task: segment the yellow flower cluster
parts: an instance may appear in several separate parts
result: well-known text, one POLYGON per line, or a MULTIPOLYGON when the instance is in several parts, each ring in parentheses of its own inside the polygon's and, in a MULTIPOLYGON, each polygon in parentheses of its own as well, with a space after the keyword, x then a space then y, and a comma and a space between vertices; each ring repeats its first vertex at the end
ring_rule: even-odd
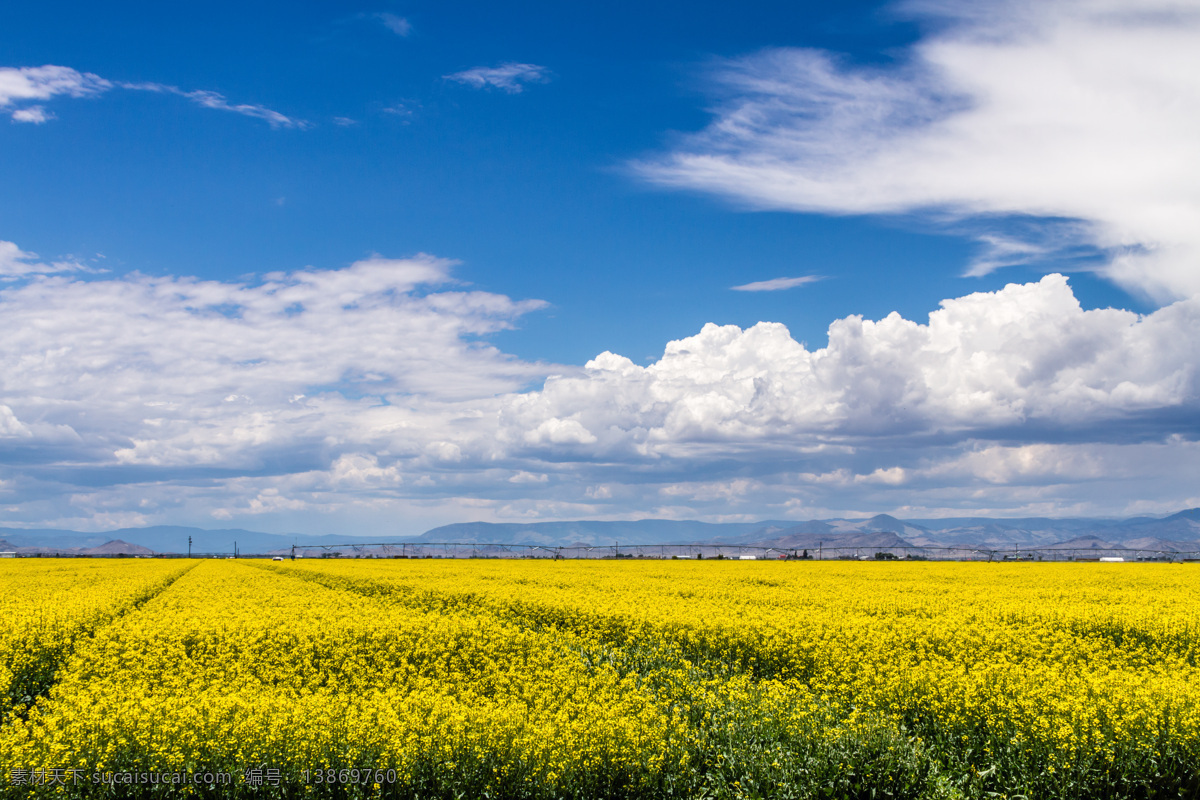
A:
POLYGON ((579 653, 588 646, 585 637, 534 632, 490 615, 417 611, 405 605, 245 566, 243 562, 209 561, 200 564, 163 593, 79 645, 48 701, 0 731, 0 763, 59 767, 95 773, 204 767, 241 773, 247 767, 265 764, 295 781, 330 768, 392 769, 395 781, 413 783, 463 768, 489 771, 478 778, 484 785, 553 784, 562 774, 619 781, 660 766, 683 725, 670 708, 662 708, 637 677, 610 664, 589 664, 579 653))
MULTIPOLYGON (((1200 753, 1200 592, 1191 565, 474 560, 203 561, 176 579, 169 562, 0 565, 0 576, 22 589, 1 607, 28 626, 62 619, 89 633, 58 647, 61 664, 48 697, 0 725, 0 767, 79 769, 87 775, 140 770, 243 770, 263 766, 284 777, 276 795, 564 797, 641 796, 761 797, 859 794, 867 784, 880 796, 983 796, 988 792, 1118 797, 1169 779, 1186 791, 1200 753)), ((272 789, 239 785, 252 797, 272 789)))
POLYGON ((669 642, 687 657, 738 672, 800 685, 851 713, 888 716, 901 721, 931 720, 941 729, 988 734, 990 748, 1000 742, 1060 767, 1083 758, 1111 760, 1121 748, 1152 756, 1167 744, 1200 754, 1200 586, 1190 565, 771 562, 655 562, 444 560, 373 561, 307 560, 284 567, 330 585, 354 586, 359 592, 387 593, 422 608, 474 608, 537 627, 588 632, 618 646, 647 641, 669 642))
POLYGON ((112 560, 6 559, 0 562, 0 676, 0 720, 22 709, 49 685, 64 656, 68 654, 77 638, 88 633, 160 590, 189 567, 190 563, 149 560, 120 561, 112 560))

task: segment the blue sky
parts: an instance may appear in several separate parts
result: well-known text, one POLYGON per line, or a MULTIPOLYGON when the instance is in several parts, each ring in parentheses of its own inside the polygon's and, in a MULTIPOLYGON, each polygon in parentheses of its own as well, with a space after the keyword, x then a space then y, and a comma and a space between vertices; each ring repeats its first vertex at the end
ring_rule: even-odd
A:
POLYGON ((594 517, 804 518, 838 513, 1157 514, 1200 503, 1195 491, 1196 317, 1200 149, 1189 139, 1200 108, 1196 3, 1083 3, 603 4, 211 4, 200 10, 159 3, 9 5, 0 10, 0 166, 0 311, 12 334, 0 351, 0 525, 238 524, 272 530, 414 532, 447 520, 594 517))

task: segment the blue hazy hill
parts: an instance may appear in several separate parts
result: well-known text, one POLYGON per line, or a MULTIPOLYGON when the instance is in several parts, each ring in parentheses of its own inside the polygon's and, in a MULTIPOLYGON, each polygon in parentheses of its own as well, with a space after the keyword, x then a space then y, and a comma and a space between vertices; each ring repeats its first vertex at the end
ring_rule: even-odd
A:
POLYGON ((893 533, 916 546, 1046 546, 1088 536, 1117 545, 1156 547, 1155 541, 1179 544, 1192 543, 1200 550, 1200 509, 1188 509, 1163 518, 1135 517, 1124 519, 963 517, 959 518, 904 520, 885 515, 870 517, 799 521, 778 520, 726 523, 655 519, 628 521, 583 520, 527 523, 466 522, 440 526, 413 537, 395 536, 274 534, 238 529, 209 530, 182 526, 158 526, 91 533, 57 529, 26 529, 0 528, 0 549, 83 550, 119 540, 161 553, 186 553, 190 535, 193 554, 232 554, 235 542, 243 555, 287 551, 293 544, 339 546, 355 543, 398 542, 451 542, 481 544, 530 544, 548 546, 594 545, 598 546, 700 543, 764 544, 776 540, 834 542, 845 536, 848 542, 864 535, 893 533))

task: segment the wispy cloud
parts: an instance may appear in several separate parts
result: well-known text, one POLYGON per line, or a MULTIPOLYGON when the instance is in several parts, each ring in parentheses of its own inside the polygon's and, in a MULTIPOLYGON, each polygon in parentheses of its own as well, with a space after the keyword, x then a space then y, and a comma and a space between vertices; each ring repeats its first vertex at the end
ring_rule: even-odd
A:
POLYGON ((789 289, 805 285, 822 280, 822 276, 783 277, 750 283, 731 287, 733 291, 753 292, 776 291, 789 289))
POLYGON ((415 114, 412 103, 402 102, 397 102, 393 104, 382 108, 381 112, 388 115, 400 118, 406 121, 410 120, 415 114))
POLYGON ((371 16, 389 30, 401 37, 407 37, 411 32, 412 27, 410 22, 405 18, 389 12, 379 12, 371 16))
POLYGON ((546 67, 524 63, 507 62, 495 67, 478 67, 444 76, 447 80, 451 80, 480 89, 491 87, 513 94, 522 92, 527 84, 544 83, 550 81, 550 72, 546 67))
POLYGON ((224 95, 214 91, 200 90, 187 91, 174 86, 150 82, 137 83, 124 82, 116 84, 123 89, 170 94, 185 98, 202 107, 211 109, 231 112, 265 121, 273 128, 295 128, 302 129, 311 127, 311 123, 301 119, 293 118, 258 104, 231 104, 224 95))
POLYGON ((1191 133, 1200 127, 1200 17, 1193 4, 1166 0, 1049 0, 1045 2, 942 0, 901 6, 942 23, 893 64, 860 66, 827 52, 780 47, 716 65, 713 87, 719 98, 715 122, 668 155, 635 165, 646 178, 664 185, 715 192, 756 207, 842 214, 926 214, 935 221, 970 219, 992 234, 970 274, 1059 255, 1051 234, 1015 243, 998 221, 1009 215, 1039 220, 1049 230, 1068 221, 1092 248, 1108 255, 1106 275, 1127 288, 1163 301, 1200 292, 1200 140, 1191 133))
POLYGON ((21 250, 14 242, 0 241, 0 281, 12 280, 37 275, 46 275, 85 270, 84 266, 76 261, 70 260, 47 263, 39 261, 37 254, 21 250))
POLYGON ((205 90, 188 91, 177 87, 153 82, 113 82, 90 73, 83 73, 68 67, 47 65, 33 68, 0 68, 0 109, 9 113, 13 121, 40 124, 55 117, 41 103, 61 96, 77 98, 101 95, 115 88, 170 94, 182 97, 205 108, 231 112, 265 121, 273 128, 307 128, 310 123, 257 104, 231 103, 221 93, 205 90))
POLYGON ((47 65, 39 67, 26 67, 20 68, 0 67, 0 109, 8 110, 13 120, 19 122, 42 123, 53 117, 40 105, 28 105, 60 96, 79 98, 98 95, 112 88, 112 83, 90 73, 82 73, 67 67, 47 65))

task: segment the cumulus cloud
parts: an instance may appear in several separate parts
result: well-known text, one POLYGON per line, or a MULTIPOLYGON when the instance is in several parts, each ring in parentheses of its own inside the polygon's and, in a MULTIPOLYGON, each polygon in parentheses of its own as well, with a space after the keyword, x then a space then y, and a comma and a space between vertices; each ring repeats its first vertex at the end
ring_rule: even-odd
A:
POLYGON ((452 429, 473 412, 469 401, 516 390, 543 374, 543 367, 516 361, 477 339, 505 328, 541 303, 454 288, 447 261, 425 256, 399 260, 374 257, 341 269, 268 274, 257 284, 139 276, 87 281, 47 276, 0 292, 0 309, 9 331, 0 344, 0 374, 4 375, 2 401, 18 415, 68 428, 79 436, 77 458, 98 464, 165 467, 210 466, 254 470, 275 456, 291 462, 288 469, 306 468, 309 453, 339 451, 342 442, 378 444, 379 436, 398 431, 409 449, 436 438, 435 426, 452 429))
POLYGON ((659 184, 719 193, 755 207, 844 214, 925 212, 937 219, 971 219, 984 228, 998 217, 1013 215, 1044 221, 1034 241, 1012 241, 995 229, 970 272, 976 274, 1085 245, 1106 255, 1105 274, 1126 288, 1165 302, 1200 292, 1200 141, 1192 134, 1200 123, 1200 7, 1181 0, 1131 0, 973 3, 951 0, 906 5, 908 12, 938 24, 894 64, 863 66, 823 51, 779 47, 717 65, 714 85, 720 94, 715 121, 671 154, 636 165, 643 175, 659 184))
POLYGON ((78 98, 100 95, 115 88, 171 94, 183 97, 205 108, 227 111, 266 121, 272 128, 303 128, 311 125, 306 121, 290 117, 258 104, 231 103, 220 93, 204 90, 187 91, 173 86, 150 82, 112 82, 90 73, 82 73, 67 66, 46 65, 41 67, 12 68, 0 66, 0 110, 8 112, 13 121, 40 124, 55 117, 39 102, 62 96, 78 98))
POLYGON ((1200 299, 1183 300, 1145 316, 1115 309, 1083 310, 1061 274, 1033 283, 944 301, 924 325, 893 314, 876 322, 853 316, 832 323, 827 347, 810 351, 778 323, 760 323, 748 329, 709 324, 696 336, 669 343, 661 360, 645 367, 608 352, 588 362, 584 375, 548 379, 543 391, 513 398, 503 420, 511 440, 536 445, 551 441, 592 444, 609 457, 717 457, 746 447, 759 451, 839 442, 861 448, 864 442, 933 439, 943 443, 978 438, 1072 437, 1087 441, 1115 441, 1139 436, 1164 437, 1178 430, 1184 418, 1200 412, 1200 299))
POLYGON ((645 367, 613 353, 600 354, 583 368, 529 363, 505 354, 486 341, 544 304, 476 291, 455 282, 450 261, 422 255, 407 259, 372 257, 338 270, 307 269, 238 282, 133 275, 101 278, 35 274, 0 288, 6 335, 0 338, 0 472, 9 523, 95 527, 97 520, 170 521, 216 519, 306 529, 357 520, 368 530, 413 531, 451 520, 572 517, 790 517, 868 509, 930 514, 950 509, 1031 513, 1120 513, 1114 480, 1138 480, 1139 501, 1169 510, 1191 494, 1200 417, 1200 300, 1181 300, 1145 316, 1114 309, 1082 310, 1063 276, 948 300, 925 321, 847 317, 831 324, 827 346, 809 350, 780 325, 716 326, 667 345, 660 360, 645 367))
POLYGON ((550 79, 550 72, 546 67, 525 63, 507 62, 494 67, 478 67, 443 76, 448 79, 479 89, 491 87, 513 94, 522 92, 528 83, 547 83, 550 79))

